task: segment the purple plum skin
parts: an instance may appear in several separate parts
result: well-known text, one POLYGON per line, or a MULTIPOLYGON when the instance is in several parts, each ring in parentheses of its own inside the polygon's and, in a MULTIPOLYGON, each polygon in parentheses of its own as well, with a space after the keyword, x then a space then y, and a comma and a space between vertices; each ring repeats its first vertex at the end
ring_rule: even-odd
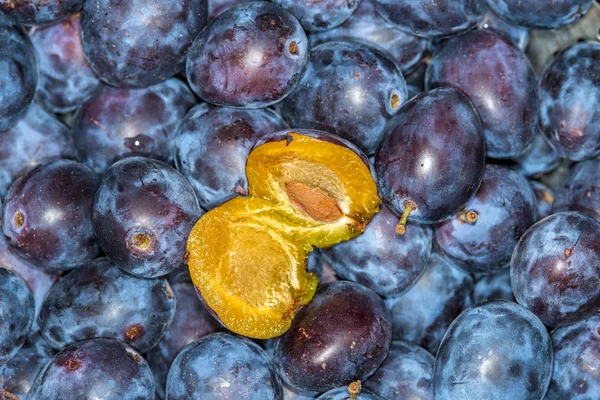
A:
POLYGON ((386 123, 395 115, 408 97, 406 84, 400 71, 391 58, 380 50, 362 43, 341 41, 324 43, 312 49, 310 62, 302 80, 296 88, 281 104, 281 116, 293 127, 323 130, 345 138, 359 147, 368 155, 373 154, 382 138, 386 123))
POLYGON ((413 286, 404 293, 396 297, 389 298, 385 300, 386 305, 390 311, 393 327, 393 339, 413 342, 435 354, 444 335, 451 323, 464 309, 472 304, 473 279, 471 275, 458 268, 451 260, 434 252, 431 256, 429 263, 424 272, 413 286))
POLYGON ((473 200, 466 206, 466 210, 478 213, 477 220, 473 223, 463 221, 458 214, 435 227, 435 239, 437 247, 456 262, 458 266, 471 273, 492 273, 509 267, 511 256, 518 241, 528 228, 536 222, 537 203, 535 195, 527 179, 510 167, 486 164, 483 181, 473 200))
POLYGON ((285 383, 298 390, 323 392, 349 383, 355 380, 364 380, 374 373, 385 359, 391 342, 392 330, 390 314, 381 298, 373 291, 357 283, 339 281, 320 286, 311 302, 297 313, 289 330, 283 335, 276 339, 273 359, 278 372, 285 383))
POLYGON ((137 351, 116 339, 97 338, 79 342, 66 348, 55 356, 36 377, 27 400, 52 400, 100 398, 104 400, 155 400, 154 383, 151 371, 147 363, 137 351))
POLYGON ((209 210, 237 195, 247 195, 247 183, 245 171, 246 160, 251 149, 262 136, 289 128, 284 120, 277 114, 269 109, 251 110, 217 107, 204 103, 194 107, 185 117, 179 126, 175 142, 175 166, 192 184, 202 207, 209 210))
POLYGON ((557 54, 545 69, 539 81, 540 119, 542 128, 561 156, 576 162, 592 158, 600 154, 600 62, 600 43, 591 41, 577 44, 557 54))
POLYGON ((432 0, 423 0, 419 1, 409 0, 372 0, 379 14, 386 20, 403 30, 414 35, 427 38, 446 37, 460 34, 476 26, 486 9, 484 0, 446 0, 442 3, 432 0))
POLYGON ((67 17, 77 12, 83 7, 85 0, 0 0, 0 12, 3 12, 18 23, 25 25, 44 25, 67 17))
POLYGON ((588 215, 600 221, 600 159, 592 159, 575 164, 571 169, 561 188, 557 189, 557 199, 553 211, 578 211, 588 215))
POLYGON ((91 95, 100 83, 91 69, 84 55, 80 35, 81 31, 80 14, 76 14, 68 18, 50 25, 35 28, 29 33, 39 62, 39 79, 36 100, 49 110, 56 113, 65 113, 73 111, 79 107, 87 97, 91 95))
POLYGON ((435 359, 430 353, 413 343, 401 341, 393 341, 387 357, 382 366, 362 385, 367 389, 387 399, 433 400, 433 371, 435 359))
POLYGON ((156 158, 166 162, 171 161, 175 134, 181 120, 195 103, 194 95, 184 83, 177 79, 171 79, 145 89, 123 89, 101 86, 91 97, 86 100, 76 114, 72 129, 72 134, 79 160, 102 174, 115 162, 127 156, 134 155, 156 158))
POLYGON ((339 387, 341 388, 334 389, 327 392, 316 398, 316 400, 384 400, 382 397, 367 390, 363 390, 353 398, 350 395, 348 391, 348 387, 339 387))
POLYGON ((549 334, 540 320, 528 310, 516 303, 503 301, 491 301, 474 306, 464 311, 451 325, 440 346, 434 369, 434 391, 436 400, 451 400, 510 399, 542 399, 549 385, 552 372, 552 345, 549 334))
POLYGON ((478 24, 478 29, 484 30, 488 30, 506 38, 518 47, 523 51, 526 51, 529 41, 529 29, 511 23, 500 17, 488 8, 484 14, 483 17, 478 24))
POLYGON ((440 88, 416 96, 403 106, 399 112, 386 126, 384 136, 375 158, 375 166, 377 171, 382 198, 397 215, 402 215, 405 209, 406 201, 410 200, 416 204, 417 208, 411 211, 409 221, 428 224, 441 222, 465 207, 475 194, 483 178, 485 159, 485 142, 480 118, 469 99, 463 93, 451 88, 440 88), (460 162, 449 162, 449 160, 460 160, 460 162))
POLYGON ((600 306, 600 222, 578 212, 561 212, 550 216, 536 223, 524 234, 515 248, 511 262, 511 280, 513 291, 518 302, 532 311, 549 327, 561 326, 584 319, 597 312, 600 306))
POLYGON ((208 3, 209 22, 211 22, 215 19, 221 14, 225 11, 234 6, 252 1, 254 0, 209 0, 208 3))
POLYGON ((503 0, 488 0, 488 6, 499 15, 515 24, 530 28, 547 29, 557 28, 572 23, 583 16, 588 11, 592 4, 592 0, 565 0, 539 1, 503 0))
POLYGON ((396 295, 404 291, 413 285, 426 267, 431 253, 433 238, 433 231, 429 226, 411 225, 407 226, 407 235, 398 235, 394 230, 400 219, 383 204, 378 212, 361 235, 349 241, 338 244, 330 248, 320 250, 322 255, 340 278, 357 282, 373 290, 383 297, 396 295))
POLYGON ((562 159, 555 147, 549 142, 539 128, 531 145, 520 155, 512 159, 517 163, 517 170, 525 176, 532 177, 551 172, 559 166, 562 159))
POLYGON ((554 367, 552 379, 546 398, 548 400, 561 400, 565 399, 578 400, 594 400, 600 398, 600 314, 595 314, 585 320, 569 325, 555 329, 551 334, 552 341, 554 346, 554 367))
POLYGON ((225 333, 214 333, 191 343, 182 350, 173 362, 167 380, 167 399, 172 400, 183 400, 192 399, 215 400, 237 399, 260 400, 264 399, 283 400, 283 391, 280 381, 268 355, 255 343, 245 338, 225 333))
MULTIPOLYGON (((25 30, 0 11, 0 133, 13 127, 26 112, 33 101, 38 83, 38 64, 33 46, 25 30)), ((1 0, 0 6, 5 2, 1 0)))
POLYGON ((554 201, 554 191, 542 183, 534 180, 530 180, 529 182, 534 192, 536 198, 536 202, 537 216, 536 222, 543 219, 548 216, 552 214, 552 209, 554 201))
POLYGON ((494 158, 510 158, 520 156, 533 141, 536 133, 538 118, 538 98, 537 77, 524 53, 507 39, 485 30, 476 30, 447 41, 432 57, 426 75, 426 84, 428 89, 444 86, 451 86, 463 91, 472 101, 482 119, 486 140, 488 156, 494 158))
POLYGON ((492 274, 485 275, 478 279, 474 286, 473 293, 473 303, 476 304, 492 300, 503 300, 516 302, 511 286, 510 273, 510 269, 505 269, 492 274))
POLYGON ((3 231, 12 249, 20 256, 39 268, 53 272, 73 269, 93 259, 100 251, 92 227, 92 206, 95 193, 99 183, 99 176, 90 168, 80 163, 69 160, 58 160, 47 164, 41 165, 20 177, 12 184, 6 197, 3 212, 3 231))
POLYGON ((304 29, 309 32, 330 30, 338 26, 348 19, 355 11, 362 0, 322 0, 318 1, 310 0, 274 0, 275 3, 290 11, 299 21, 304 29))
POLYGON ((37 166, 62 158, 75 159, 75 151, 69 129, 53 115, 35 103, 28 108, 27 112, 15 126, 4 132, 0 132, 0 196, 5 196, 11 183, 18 177, 27 173, 37 166))
POLYGON ((272 3, 260 2, 250 2, 236 6, 225 11, 206 29, 196 38, 190 48, 187 58, 186 70, 189 85, 198 96, 207 102, 222 106, 249 108, 262 108, 276 103, 288 95, 301 79, 308 61, 308 40, 299 22, 290 12, 272 3))
POLYGON ((193 40, 206 25, 208 17, 207 0, 133 0, 116 2, 111 0, 86 0, 82 16, 82 38, 85 55, 96 75, 106 83, 119 87, 146 87, 156 84, 172 77, 184 69, 187 52, 193 40))

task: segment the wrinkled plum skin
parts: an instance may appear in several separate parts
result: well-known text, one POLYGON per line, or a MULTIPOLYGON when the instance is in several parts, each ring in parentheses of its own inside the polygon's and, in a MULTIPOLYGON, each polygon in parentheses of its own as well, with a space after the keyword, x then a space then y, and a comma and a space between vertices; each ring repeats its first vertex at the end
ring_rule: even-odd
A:
POLYGON ((94 196, 99 183, 99 176, 89 167, 71 160, 58 160, 48 164, 41 165, 16 180, 10 188, 5 200, 3 212, 3 231, 12 249, 20 256, 39 268, 49 271, 59 271, 72 269, 94 258, 98 253, 99 249, 92 227, 92 207, 94 196))
POLYGON ((553 144, 550 143, 545 137, 541 131, 536 135, 531 145, 520 155, 512 159, 517 163, 517 170, 525 176, 530 177, 550 172, 556 169, 559 165, 561 161, 561 158, 553 144))
POLYGON ((317 129, 333 133, 352 142, 368 155, 372 155, 380 142, 387 122, 397 112, 408 97, 406 84, 399 69, 387 55, 371 46, 355 42, 327 42, 311 49, 311 59, 304 77, 296 89, 282 102, 281 109, 282 117, 292 126, 302 128, 317 129))
POLYGON ((141 352, 145 353, 157 345, 169 327, 174 316, 176 302, 169 284, 165 279, 140 279, 127 274, 106 258, 102 258, 81 266, 64 277, 54 286, 48 295, 39 318, 40 332, 51 346, 59 350, 78 341, 98 337, 113 338, 124 342, 141 352))
POLYGON ((431 253, 433 234, 432 229, 426 226, 412 225, 407 226, 408 235, 398 235, 394 230, 400 219, 383 204, 378 212, 361 235, 349 241, 321 250, 323 256, 341 279, 355 281, 368 287, 382 296, 391 296, 401 293, 412 285, 425 269, 431 253))
POLYGON ((237 195, 247 195, 247 183, 245 171, 246 160, 250 151, 259 138, 267 134, 283 130, 288 127, 284 120, 274 112, 268 109, 250 110, 216 107, 203 103, 191 109, 179 126, 175 142, 175 166, 190 182, 194 188, 201 206, 206 209, 211 209, 237 195))
POLYGON ((414 285, 407 291, 399 296, 386 299, 385 303, 391 313, 393 326, 393 339, 411 341, 421 346, 435 354, 444 335, 450 324, 460 313, 464 309, 472 304, 473 277, 455 266, 451 261, 437 253, 433 253, 424 272, 414 285))
POLYGON ((510 158, 520 156, 533 141, 536 132, 538 120, 538 100, 537 77, 524 53, 517 47, 502 37, 484 30, 476 30, 448 41, 434 54, 427 69, 426 84, 428 89, 443 86, 453 86, 467 94, 475 106, 483 122, 488 157, 496 158, 510 158))
POLYGON ((23 29, 0 12, 0 132, 7 130, 14 126, 27 110, 34 98, 38 80, 38 64, 32 44, 26 33, 23 29))
POLYGON ((552 327, 568 324, 585 318, 598 311, 600 304, 600 222, 577 212, 562 212, 550 216, 532 226, 521 239, 515 249, 511 263, 511 282, 517 301, 531 310, 548 326, 552 327))
POLYGON ((356 399, 351 398, 347 387, 339 387, 341 388, 334 389, 327 392, 318 397, 316 400, 384 400, 383 398, 367 390, 363 390, 354 398, 356 399))
POLYGON ((315 2, 314 0, 274 0, 274 2, 290 11, 299 21, 306 31, 325 31, 337 27, 350 17, 355 11, 361 2, 361 0, 323 0, 315 2))
POLYGON ((529 42, 529 31, 525 28, 511 23, 501 18, 492 11, 488 9, 478 24, 478 29, 488 30, 506 38, 522 50, 525 51, 529 42))
POLYGON ((554 192, 550 188, 543 184, 537 181, 531 180, 529 182, 534 192, 536 198, 536 202, 537 216, 536 222, 552 214, 552 210, 554 199, 554 192))
POLYGON ((12 128, 0 134, 0 196, 4 196, 10 185, 17 177, 25 174, 38 165, 46 163, 62 158, 75 158, 75 152, 68 128, 53 115, 44 110, 41 106, 33 103, 21 120, 12 128))
POLYGON ((24 344, 33 322, 35 309, 33 296, 26 284, 16 273, 8 269, 0 267, 0 306, 0 373, 1 371, 1 366, 14 357, 24 344))
POLYGON ((172 400, 203 399, 209 400, 246 399, 260 400, 265 399, 282 400, 283 396, 281 383, 273 366, 267 354, 256 344, 248 339, 225 333, 216 333, 193 342, 183 349, 174 361, 168 375, 167 386, 167 399, 172 400), (229 383, 224 386, 223 382, 229 383))
POLYGON ((558 28, 562 26, 573 22, 584 15, 588 11, 592 4, 592 0, 553 0, 549 2, 545 1, 498 0, 488 0, 488 5, 492 10, 506 19, 518 25, 527 27, 548 29, 553 28, 558 28))
POLYGON ((262 108, 278 102, 290 93, 301 79, 308 61, 308 40, 300 24, 290 12, 274 4, 263 2, 250 2, 229 9, 223 13, 206 29, 197 37, 191 46, 187 58, 186 71, 189 84, 193 91, 203 100, 217 105, 247 108, 262 108))
POLYGON ((575 164, 572 168, 562 187, 558 189, 556 202, 553 211, 578 211, 588 215, 600 221, 600 159, 594 159, 575 164))
POLYGON ((6 400, 10 399, 8 393, 12 394, 20 399, 26 399, 37 373, 54 357, 55 351, 46 342, 38 332, 30 334, 25 343, 16 356, 11 359, 4 367, 0 367, 0 375, 2 373, 6 400))
POLYGON ((61 19, 62 19, 75 13, 83 7, 85 0, 0 0, 0 12, 3 12, 14 20, 24 25, 41 25, 61 19))
POLYGON ((584 42, 576 45, 556 55, 544 71, 540 79, 540 115, 541 125, 545 133, 556 147, 560 155, 574 161, 582 161, 594 157, 600 153, 600 62, 600 42, 584 42))
POLYGON ((513 250, 519 239, 531 225, 536 222, 537 203, 535 195, 527 179, 517 172, 505 166, 486 164, 483 181, 472 201, 466 206, 466 210, 476 212, 478 216, 475 223, 464 222, 456 215, 435 227, 435 239, 437 247, 456 262, 458 266, 471 273, 492 273, 509 266, 513 250))
POLYGON ((103 177, 94 202, 93 220, 94 230, 103 251, 124 270, 134 275, 147 278, 165 275, 183 265, 186 249, 187 237, 193 226, 202 213, 193 189, 187 180, 175 169, 157 160, 139 157, 130 157, 115 163, 103 177), (146 244, 135 245, 138 235, 145 236, 146 244))
POLYGON ((180 121, 195 103, 195 99, 192 93, 184 83, 176 79, 171 79, 145 89, 120 89, 103 86, 96 91, 93 96, 86 100, 78 111, 72 129, 72 133, 79 160, 101 173, 106 171, 113 163, 129 155, 135 155, 156 158, 166 162, 171 161, 174 138, 180 121))
POLYGON ((58 113, 64 113, 72 111, 79 107, 83 102, 96 88, 99 84, 84 55, 80 37, 81 28, 80 21, 80 13, 51 25, 33 29, 30 35, 39 63, 39 78, 36 99, 50 111, 58 113))
POLYGON ((411 212, 409 221, 424 223, 433 223, 442 221, 463 208, 475 194, 483 178, 485 159, 485 143, 480 119, 468 98, 460 92, 450 88, 442 88, 418 95, 408 102, 394 118, 386 125, 385 134, 376 155, 375 162, 382 198, 397 215, 402 215, 407 200, 413 201, 418 207, 411 212), (460 160, 460 162, 448 162, 448 160, 460 160))
POLYGON ((67 348, 55 356, 36 377, 27 400, 51 400, 100 398, 104 400, 154 400, 154 385, 152 373, 145 360, 132 348, 123 343, 113 339, 99 338, 80 342, 67 348))
POLYGON ((447 0, 439 4, 434 0, 417 1, 411 0, 372 0, 377 10, 382 17, 399 28, 417 36, 429 38, 453 36, 473 28, 480 20, 486 8, 484 0, 447 0))
POLYGON ((165 390, 168 371, 177 354, 187 345, 195 340, 222 329, 221 324, 214 319, 198 298, 193 284, 185 282, 172 284, 172 289, 175 297, 178 301, 172 324, 156 347, 147 356, 148 362, 154 374, 157 394, 162 400, 165 396, 165 390))
POLYGON ((330 41, 350 40, 363 42, 387 53, 401 70, 403 72, 411 70, 423 57, 427 49, 428 41, 401 31, 381 18, 370 1, 361 1, 357 10, 342 25, 330 30, 312 33, 309 38, 312 47, 330 41))
POLYGON ((160 82, 171 77, 184 69, 186 53, 194 39, 206 25, 208 16, 207 0, 132 0, 121 2, 115 2, 111 0, 86 0, 82 16, 82 37, 84 52, 95 74, 102 80, 111 85, 119 87, 146 87, 160 82))
POLYGON ((592 400, 600 398, 600 314, 596 314, 585 320, 554 330, 551 335, 554 348, 554 368, 552 380, 546 398, 548 400, 561 400, 565 399, 578 400, 592 400))
POLYGON ((497 300, 516 301, 512 290, 510 278, 510 269, 505 269, 492 274, 483 276, 476 282, 473 291, 473 302, 476 304, 491 300, 497 300))
POLYGON ((365 380, 380 366, 387 354, 391 342, 392 330, 390 314, 381 298, 373 291, 357 283, 341 281, 319 286, 313 300, 298 312, 289 330, 283 335, 276 339, 273 359, 280 376, 287 384, 299 390, 323 392, 349 383, 355 380, 365 380))
POLYGON ((552 371, 552 344, 546 329, 539 319, 526 309, 513 302, 499 301, 491 301, 474 306, 464 311, 451 325, 441 344, 436 360, 434 371, 434 390, 436 400, 523 399, 542 399, 549 385, 552 371))
POLYGON ((367 389, 387 399, 433 400, 433 370, 435 359, 431 354, 413 343, 401 341, 393 341, 387 357, 382 366, 362 385, 367 389))

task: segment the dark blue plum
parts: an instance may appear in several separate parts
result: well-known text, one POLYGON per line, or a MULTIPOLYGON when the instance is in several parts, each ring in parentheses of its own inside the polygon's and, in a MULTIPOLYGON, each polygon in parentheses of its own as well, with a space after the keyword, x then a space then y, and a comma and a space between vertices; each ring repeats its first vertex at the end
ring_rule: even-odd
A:
POLYGON ((98 338, 79 342, 63 350, 52 359, 37 376, 31 388, 28 400, 100 399, 105 400, 154 400, 154 383, 151 370, 141 355, 132 348, 121 342, 113 339, 98 338))
POLYGON ((414 35, 428 38, 453 36, 464 32, 476 26, 486 9, 485 0, 444 0, 443 4, 435 0, 423 0, 419 1, 409 0, 372 0, 377 10, 382 17, 391 23, 396 25, 401 29, 414 35))
POLYGON ((421 346, 435 354, 444 335, 451 323, 460 313, 464 309, 472 304, 472 292, 474 283, 471 275, 458 268, 448 259, 437 253, 433 253, 424 272, 416 283, 407 291, 399 296, 386 299, 385 303, 391 313, 393 329, 393 339, 411 341, 421 346))
POLYGON ((577 44, 557 54, 545 69, 540 79, 540 112, 541 126, 562 157, 575 161, 580 161, 592 158, 600 154, 600 62, 600 42, 593 42, 589 41, 577 44))
POLYGON ((30 33, 30 37, 36 52, 39 63, 39 78, 36 99, 48 110, 58 113, 64 113, 72 111, 79 107, 87 97, 91 95, 100 83, 92 71, 84 54, 80 36, 81 30, 80 13, 69 18, 47 26, 34 28, 30 33))
POLYGON ((215 400, 239 399, 258 400, 270 399, 275 400, 283 400, 283 393, 281 383, 267 354, 256 344, 248 339, 225 333, 216 333, 195 341, 191 343, 181 351, 171 366, 167 381, 167 400, 185 400, 192 399, 215 400))
POLYGON ((488 0, 489 7, 505 19, 519 25, 532 28, 540 28, 544 29, 557 28, 571 23, 584 15, 588 11, 592 4, 592 0, 563 0, 541 1, 503 0, 488 0))
POLYGON ((520 155, 512 159, 517 163, 517 170, 526 177, 531 177, 551 172, 557 168, 561 162, 561 158, 553 144, 548 141, 540 130, 538 129, 539 134, 536 134, 532 144, 520 155))
POLYGON ((321 250, 315 247, 308 255, 307 264, 307 271, 314 273, 318 276, 320 283, 327 283, 323 282, 324 274, 324 268, 325 268, 322 255, 321 250))
POLYGON ((518 241, 528 228, 536 222, 537 203, 535 194, 527 179, 517 172, 506 166, 488 164, 485 168, 484 179, 476 195, 465 209, 437 226, 435 230, 435 239, 437 247, 456 262, 458 266, 471 273, 492 273, 504 268, 508 268, 513 251, 518 241))
POLYGON ((499 399, 527 400, 542 399, 549 385, 552 372, 552 345, 549 334, 540 320, 525 308, 513 302, 499 301, 491 301, 474 306, 464 311, 451 325, 441 344, 436 360, 434 372, 434 391, 436 400, 466 400, 499 399))
POLYGON ((406 84, 400 71, 389 56, 376 48, 362 43, 341 41, 324 43, 311 50, 311 59, 304 77, 296 89, 283 102, 281 106, 282 117, 293 127, 316 129, 333 133, 355 144, 368 155, 373 154, 382 138, 385 126, 392 116, 396 114, 408 97, 406 84))
POLYGON ((175 297, 178 301, 172 324, 156 347, 147 355, 147 360, 154 374, 157 396, 164 400, 168 370, 177 354, 189 343, 222 329, 222 325, 209 313, 199 299, 194 286, 191 282, 172 283, 172 289, 175 297))
POLYGON ((125 273, 107 258, 101 258, 78 268, 61 279, 49 292, 39 318, 40 332, 51 346, 59 350, 81 340, 101 337, 119 339, 144 354, 155 347, 169 328, 175 314, 176 301, 169 283, 164 279, 141 279, 125 273))
POLYGON ((540 182, 534 180, 530 180, 529 182, 534 192, 536 198, 536 202, 537 216, 536 222, 552 214, 552 209, 554 201, 554 194, 553 190, 548 187, 540 182))
POLYGON ((318 397, 318 393, 298 391, 288 387, 289 386, 284 385, 283 390, 283 400, 314 400, 318 397))
POLYGON ((557 191, 557 199, 553 211, 578 211, 588 215, 600 221, 600 159, 592 159, 574 165, 571 169, 561 188, 557 191))
POLYGON ((72 139, 67 127, 54 116, 35 103, 29 108, 26 114, 15 126, 8 130, 0 133, 0 196, 4 196, 12 182, 18 177, 25 174, 39 164, 44 164, 62 158, 75 158, 75 152, 72 139))
POLYGON ((3 388, 4 392, 0 391, 0 397, 4 400, 10 400, 27 399, 28 394, 35 378, 38 373, 55 355, 55 351, 46 342, 38 332, 30 334, 22 348, 19 351, 4 367, 0 366, 0 373, 2 377, 3 388))
POLYGON ((384 138, 379 147, 375 160, 382 198, 397 215, 409 216, 409 220, 420 223, 436 223, 444 220, 465 207, 475 194, 483 178, 485 159, 485 142, 480 118, 470 101, 463 93, 451 88, 442 88, 418 95, 408 102, 386 126, 384 138))
POLYGON ((383 204, 378 212, 361 235, 349 241, 338 244, 330 248, 320 250, 324 258, 340 278, 360 283, 373 290, 382 296, 389 296, 396 295, 411 287, 426 267, 431 253, 433 234, 431 227, 416 225, 409 225, 410 235, 398 235, 394 230, 400 219, 383 204))
POLYGON ((69 16, 75 13, 83 7, 85 0, 0 0, 0 12, 3 12, 14 20, 24 25, 43 25, 69 16))
POLYGON ((84 52, 95 74, 102 80, 111 85, 121 87, 146 87, 166 80, 184 69, 186 54, 193 40, 206 25, 208 17, 207 0, 130 0, 126 1, 100 0, 86 0, 82 16, 82 37, 84 52))
POLYGON ((41 165, 19 178, 12 184, 6 197, 3 212, 3 231, 12 249, 20 256, 39 268, 49 271, 59 271, 73 269, 94 258, 100 252, 92 227, 92 206, 95 193, 99 183, 99 176, 90 168, 80 163, 69 160, 58 160, 47 164, 41 165))
POLYGON ((387 53, 401 70, 403 72, 410 71, 424 56, 427 49, 428 40, 414 36, 403 31, 381 18, 370 1, 360 1, 358 9, 341 25, 333 29, 321 32, 315 32, 308 36, 312 47, 328 41, 336 41, 345 40, 362 42, 377 48, 382 51, 387 53))
POLYGON ((188 82, 195 93, 204 100, 217 105, 247 108, 262 108, 276 103, 288 95, 301 79, 308 61, 308 40, 298 20, 288 11, 274 4, 265 2, 249 2, 231 8, 224 12, 206 29, 195 39, 189 50, 186 67, 188 82))
POLYGON ((536 133, 538 120, 538 100, 537 77, 524 53, 507 39, 485 30, 476 30, 447 41, 434 55, 430 61, 426 76, 426 86, 430 89, 442 86, 453 86, 467 94, 475 106, 483 122, 484 132, 486 137, 487 155, 493 158, 510 158, 520 156, 533 141, 536 133))
POLYGON ((215 19, 221 14, 228 9, 234 6, 252 1, 254 0, 208 0, 208 6, 209 22, 211 22, 215 19))
POLYGON ((600 310, 600 222, 578 212, 561 212, 550 216, 536 223, 522 237, 516 247, 511 262, 511 283, 517 301, 537 315, 545 324, 551 327, 564 325, 584 319, 600 310))
POLYGON ((387 399, 433 400, 433 370, 435 359, 431 354, 422 348, 409 342, 399 341, 393 341, 387 358, 379 369, 364 383, 363 387, 387 399))
POLYGON ((367 390, 362 390, 361 387, 360 381, 352 384, 356 386, 342 387, 328 391, 317 398, 316 400, 384 400, 383 398, 367 390))
POLYGON ((24 281, 14 272, 8 269, 0 267, 0 373, 2 366, 15 356, 24 344, 33 322, 35 309, 34 300, 31 292, 24 281))
POLYGON ((587 319, 564 327, 558 328, 552 332, 551 336, 554 347, 554 369, 551 384, 546 396, 546 400, 561 400, 565 399, 576 400, 594 400, 600 398, 600 314, 595 314, 587 319))
POLYGON ((171 79, 145 89, 120 89, 102 86, 89 98, 85 101, 77 113, 71 129, 79 160, 100 172, 104 172, 115 162, 129 155, 136 155, 155 158, 168 162, 172 159, 174 138, 180 121, 195 103, 194 95, 185 84, 177 79, 171 79))
POLYGON ((505 269, 492 274, 486 275, 479 278, 475 284, 473 291, 473 302, 476 304, 491 300, 497 300, 516 301, 512 290, 510 276, 510 269, 505 269))
MULTIPOLYGON (((34 98, 38 80, 38 64, 33 46, 24 29, 0 12, 0 132, 7 130, 14 126, 27 110, 34 98)), ((5 1, 1 0, 0 7, 5 1)))
POLYGON ((310 0, 272 0, 277 4, 289 10, 298 19, 302 26, 307 31, 327 31, 340 25, 352 15, 358 7, 362 0, 322 0, 318 1, 310 0))
POLYGON ((320 286, 311 302, 297 313, 289 330, 275 340, 273 360, 280 376, 288 385, 298 390, 317 392, 327 391, 356 380, 364 380, 374 373, 385 359, 391 342, 392 328, 390 315, 382 299, 373 291, 357 283, 339 281, 320 286))
POLYGON ((216 107, 204 103, 195 107, 185 116, 178 129, 175 144, 175 163, 177 168, 190 182, 194 188, 201 206, 206 209, 211 209, 237 195, 248 195, 245 170, 246 160, 250 151, 259 139, 265 135, 287 129, 287 124, 278 114, 268 109, 250 110, 216 107))
POLYGON ((478 24, 478 29, 491 31, 504 37, 520 48, 523 51, 525 51, 529 42, 529 33, 528 29, 511 23, 500 17, 489 9, 484 13, 483 17, 478 24))
POLYGON ((117 265, 133 275, 146 278, 151 278, 165 275, 183 266, 185 262, 187 237, 193 226, 202 213, 192 186, 177 170, 157 160, 139 157, 129 157, 114 164, 103 177, 95 199, 92 219, 95 233, 101 248, 117 265))

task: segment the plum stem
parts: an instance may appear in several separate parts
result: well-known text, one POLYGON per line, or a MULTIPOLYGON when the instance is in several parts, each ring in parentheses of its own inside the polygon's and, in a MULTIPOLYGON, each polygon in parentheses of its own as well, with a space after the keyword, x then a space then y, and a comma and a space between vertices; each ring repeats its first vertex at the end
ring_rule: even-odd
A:
POLYGON ((478 218, 478 213, 474 211, 463 210, 457 214, 457 219, 463 223, 466 223, 475 224, 478 218))
POLYGON ((348 392, 350 395, 350 400, 357 400, 357 395, 360 394, 362 387, 361 382, 362 381, 358 380, 353 382, 348 386, 348 392))
POLYGON ((405 200, 404 205, 405 209, 401 218, 395 229, 397 234, 400 235, 404 235, 406 231, 406 225, 411 212, 415 209, 417 208, 417 206, 414 202, 410 200, 405 200))

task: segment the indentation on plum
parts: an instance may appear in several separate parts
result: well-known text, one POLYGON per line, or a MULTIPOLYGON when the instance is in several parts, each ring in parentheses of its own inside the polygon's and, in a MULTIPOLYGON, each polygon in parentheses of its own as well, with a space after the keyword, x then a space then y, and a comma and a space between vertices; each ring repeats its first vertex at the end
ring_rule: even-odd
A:
POLYGON ((60 366, 64 367, 67 371, 72 372, 79 370, 81 367, 81 362, 77 360, 69 358, 65 359, 67 360, 62 360, 57 364, 60 366))
POLYGON ((400 98, 398 94, 394 93, 391 97, 391 105, 392 109, 396 109, 400 104, 400 98))
POLYGON ((140 324, 135 324, 133 325, 132 325, 126 329, 124 334, 125 342, 128 343, 132 342, 139 339, 140 338, 144 335, 145 331, 144 327, 140 324))
POLYGON ((313 219, 317 221, 326 222, 334 222, 343 217, 343 213, 340 208, 337 201, 321 190, 299 182, 286 182, 285 187, 286 191, 293 205, 313 219))
POLYGON ((13 223, 16 227, 20 227, 24 225, 24 215, 20 212, 16 212, 13 218, 13 223))
POLYGON ((128 232, 126 240, 127 247, 133 255, 142 256, 152 254, 157 246, 156 239, 154 234, 143 229, 135 228, 128 232))
POLYGON ((291 41, 288 46, 288 50, 290 54, 295 55, 299 55, 300 52, 299 49, 298 45, 296 41, 291 41))

